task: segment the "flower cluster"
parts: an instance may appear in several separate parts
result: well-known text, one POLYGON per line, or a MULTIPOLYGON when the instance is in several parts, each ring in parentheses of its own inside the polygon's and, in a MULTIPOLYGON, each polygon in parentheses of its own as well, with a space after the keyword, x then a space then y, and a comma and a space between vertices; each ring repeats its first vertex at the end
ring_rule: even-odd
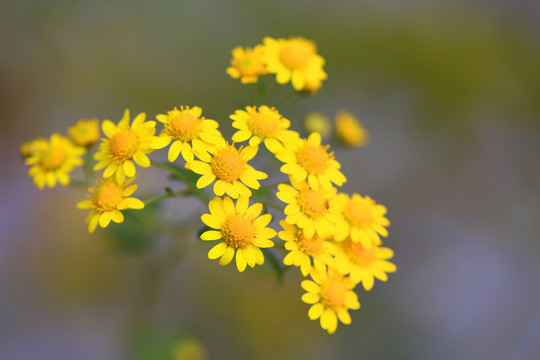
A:
MULTIPOLYGON (((69 129, 70 139, 54 133, 50 139, 39 138, 21 145, 21 153, 38 188, 70 184, 70 172, 77 166, 85 164, 85 180, 76 182, 88 189, 87 199, 79 202, 77 208, 90 210, 85 223, 90 234, 98 227, 105 228, 111 223, 123 223, 125 210, 142 209, 150 202, 182 195, 194 195, 203 201, 209 210, 200 217, 205 227, 200 234, 200 240, 218 242, 208 250, 208 258, 227 266, 233 261, 239 272, 263 264, 267 256, 276 257, 277 248, 283 249, 282 265, 297 267, 304 278, 300 285, 306 292, 301 299, 312 306, 307 313, 310 319, 320 319, 321 327, 331 333, 335 332, 339 321, 346 325, 352 321, 348 311, 361 307, 355 290, 360 283, 365 291, 372 290, 375 278, 386 282, 388 273, 396 272, 396 266, 389 261, 393 256, 392 250, 383 246, 383 238, 388 237, 386 208, 369 197, 340 191, 347 179, 331 147, 317 130, 304 137, 292 128, 292 124, 277 106, 261 104, 233 110, 229 117, 229 125, 236 130, 230 139, 225 138, 219 128, 220 122, 202 117, 203 111, 199 106, 180 105, 148 121, 144 112, 131 119, 129 109, 117 123, 107 119, 101 122, 102 139, 93 157, 88 153, 101 134, 98 119, 81 120, 69 129), (132 196, 137 188, 135 181, 138 169, 153 167, 171 171, 175 179, 184 182, 184 188, 175 194, 168 187, 164 194, 143 201, 132 196), (153 162, 149 156, 153 151, 165 148, 168 163, 153 162), (277 162, 283 181, 269 185, 265 184, 277 162), (282 247, 274 247, 276 237, 284 242, 282 247), (156 125, 163 126, 156 136, 156 125), (269 207, 279 210, 269 213, 269 207)), ((244 83, 257 82, 260 75, 275 74, 277 83, 283 84, 290 81, 296 92, 313 92, 319 89, 327 76, 323 69, 324 59, 318 54, 314 43, 301 37, 274 39, 268 37, 253 48, 234 48, 231 66, 225 72, 244 83)), ((336 114, 335 125, 337 137, 347 146, 360 146, 367 142, 368 134, 349 111, 336 114)), ((317 115, 313 129, 327 129, 323 115, 317 115)))

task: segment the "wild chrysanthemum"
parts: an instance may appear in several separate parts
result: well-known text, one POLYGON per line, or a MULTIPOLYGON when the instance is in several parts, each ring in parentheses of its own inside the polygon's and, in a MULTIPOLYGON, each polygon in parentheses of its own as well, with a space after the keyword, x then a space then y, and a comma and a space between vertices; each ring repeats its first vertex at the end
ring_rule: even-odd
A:
POLYGON ((355 285, 350 278, 342 275, 331 269, 327 272, 312 272, 310 277, 314 280, 302 280, 301 287, 308 292, 302 296, 302 300, 308 304, 313 304, 309 310, 308 315, 311 320, 320 319, 321 328, 327 330, 330 335, 336 331, 339 319, 342 323, 347 325, 351 323, 351 319, 348 310, 351 309, 359 309, 360 305, 357 295, 353 290, 355 285))
POLYGON ((111 220, 117 223, 123 222, 124 218, 121 210, 130 209, 140 209, 144 208, 144 204, 141 200, 129 196, 133 194, 137 188, 137 184, 128 186, 133 179, 130 179, 121 185, 117 184, 113 179, 109 178, 101 181, 99 186, 89 188, 90 194, 89 199, 78 202, 77 207, 81 209, 92 209, 86 220, 89 233, 93 233, 98 224, 103 228, 107 227, 111 220))
POLYGON ((70 173, 75 167, 84 164, 81 156, 85 153, 85 149, 72 143, 70 139, 55 133, 47 140, 38 140, 30 146, 29 155, 25 160, 25 164, 30 166, 28 173, 33 179, 34 184, 40 189, 46 186, 51 188, 55 186, 57 181, 63 186, 69 185, 70 181, 70 173))
POLYGON ((284 184, 277 185, 279 190, 276 195, 280 200, 288 204, 284 210, 286 217, 285 221, 292 225, 296 225, 303 230, 304 235, 308 238, 312 238, 315 233, 323 238, 332 236, 334 232, 334 224, 337 218, 337 215, 332 204, 335 196, 335 192, 328 192, 321 188, 316 190, 310 187, 308 183, 304 182, 296 182, 292 181, 292 186, 284 184))
POLYGON ((309 238, 304 235, 303 230, 295 225, 288 224, 285 220, 281 220, 280 224, 284 230, 278 233, 279 238, 285 241, 285 249, 289 251, 283 260, 284 264, 289 266, 293 265, 299 267, 304 277, 308 276, 313 267, 319 271, 324 271, 327 265, 333 265, 335 262, 333 255, 336 251, 335 245, 326 238, 321 237, 315 234, 313 237, 309 238))
POLYGON ((321 145, 321 135, 318 133, 311 133, 307 139, 301 139, 290 144, 287 149, 277 154, 276 157, 285 164, 280 168, 283 173, 291 175, 292 179, 296 181, 303 181, 307 179, 310 185, 314 189, 318 189, 319 185, 327 191, 331 191, 333 182, 338 186, 342 186, 346 179, 340 170, 341 166, 334 158, 333 152, 329 152, 329 145, 325 146, 321 145))
POLYGON ((275 39, 267 37, 263 40, 265 45, 263 58, 269 73, 276 74, 276 81, 281 84, 291 81, 295 90, 300 91, 308 91, 312 92, 320 89, 321 82, 327 78, 327 75, 323 69, 324 63, 324 59, 318 54, 314 43, 301 37, 292 37, 288 39, 275 39))
POLYGON ((133 177, 136 173, 136 169, 133 161, 142 167, 150 167, 150 160, 146 155, 153 151, 150 145, 155 141, 155 121, 145 121, 146 116, 144 112, 137 115, 130 126, 130 113, 127 108, 122 119, 116 126, 111 120, 104 120, 102 124, 102 131, 109 139, 102 139, 99 150, 93 157, 99 162, 94 166, 94 170, 106 168, 103 174, 103 178, 108 178, 114 175, 117 183, 122 184, 126 177, 133 177))
POLYGON ((380 236, 387 237, 388 233, 387 228, 390 224, 389 220, 385 217, 387 211, 385 206, 378 204, 368 196, 363 197, 358 194, 353 194, 352 197, 347 194, 339 193, 336 198, 335 203, 336 208, 342 214, 338 223, 339 232, 336 235, 337 240, 341 240, 350 235, 353 242, 361 242, 365 248, 369 248, 374 245, 380 245, 381 241, 380 236))
POLYGON ((234 114, 229 117, 233 120, 232 126, 238 130, 231 139, 235 142, 242 142, 249 139, 249 146, 258 146, 262 141, 270 152, 275 153, 283 149, 283 144, 297 140, 299 136, 295 131, 288 130, 290 125, 290 121, 283 117, 277 109, 265 105, 258 107, 247 106, 245 110, 236 110, 234 114))
POLYGON ((365 145, 369 140, 369 135, 365 129, 362 126, 358 119, 351 113, 347 111, 341 111, 336 114, 335 119, 335 128, 337 137, 346 145, 356 147, 365 145))
POLYGON ((233 145, 230 145, 223 140, 213 148, 209 149, 210 154, 207 153, 200 157, 202 161, 195 160, 186 164, 186 167, 196 173, 202 175, 196 183, 197 188, 201 189, 209 185, 215 181, 213 189, 215 194, 219 196, 227 194, 233 198, 237 198, 240 196, 251 196, 252 192, 249 188, 258 189, 260 188, 259 180, 267 178, 267 174, 256 170, 251 166, 246 163, 255 156, 257 152, 257 147, 246 147, 238 149, 233 145))
POLYGON ((236 47, 232 51, 231 67, 227 68, 226 72, 233 78, 239 78, 243 84, 252 83, 256 83, 260 75, 267 74, 267 69, 262 59, 263 51, 263 45, 258 45, 253 48, 248 47, 244 48, 240 46, 236 47))
POLYGON ((273 247, 274 243, 270 239, 276 235, 276 231, 267 227, 271 220, 271 214, 259 215, 264 207, 259 202, 249 207, 249 201, 247 197, 239 197, 235 206, 231 198, 226 196, 222 199, 217 197, 210 201, 209 206, 210 214, 203 214, 201 218, 204 223, 212 229, 201 234, 201 240, 221 240, 221 242, 213 247, 208 254, 209 259, 220 259, 220 265, 227 265, 232 260, 236 252, 236 264, 239 271, 243 272, 248 264, 252 268, 257 264, 263 264, 264 258, 261 248, 273 247))
POLYGON ((370 291, 374 283, 374 277, 385 282, 388 278, 387 273, 394 273, 397 269, 395 265, 387 260, 392 258, 394 253, 390 248, 385 247, 373 246, 367 249, 363 247, 361 243, 352 241, 350 237, 338 244, 348 260, 348 268, 351 280, 355 283, 361 282, 365 290, 370 291))
POLYGON ((181 152, 185 161, 194 161, 194 154, 198 156, 202 153, 206 152, 208 148, 220 140, 221 134, 217 129, 219 125, 216 121, 202 117, 202 109, 198 107, 181 106, 180 111, 176 107, 167 114, 160 114, 156 116, 157 120, 164 124, 164 128, 157 139, 151 146, 154 149, 160 149, 172 143, 169 149, 168 158, 169 162, 174 162, 181 152))
POLYGON ((74 126, 69 127, 68 132, 70 137, 74 143, 81 146, 88 147, 92 145, 98 141, 100 136, 99 122, 98 119, 80 119, 74 126))

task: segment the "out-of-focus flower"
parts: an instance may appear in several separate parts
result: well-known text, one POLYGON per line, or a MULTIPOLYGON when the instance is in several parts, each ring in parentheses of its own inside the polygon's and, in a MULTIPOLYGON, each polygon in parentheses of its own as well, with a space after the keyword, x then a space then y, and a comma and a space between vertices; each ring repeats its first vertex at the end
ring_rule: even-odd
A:
POLYGON ((330 121, 328 117, 322 113, 318 112, 309 112, 305 117, 303 122, 305 131, 309 134, 316 132, 320 134, 322 138, 326 138, 330 135, 331 131, 331 125, 330 121))
POLYGON ((81 146, 88 147, 92 145, 98 141, 100 136, 99 122, 98 119, 82 119, 77 121, 77 123, 69 128, 68 131, 70 137, 74 143, 81 146))
POLYGON ((70 184, 70 173, 75 167, 84 164, 81 156, 85 153, 85 149, 72 143, 70 139, 55 133, 48 140, 37 139, 27 150, 30 155, 25 159, 25 163, 30 166, 28 174, 32 177, 35 185, 40 189, 46 186, 51 188, 55 186, 57 182, 65 186, 70 184))
POLYGON ((335 129, 338 139, 346 145, 355 147, 360 146, 366 145, 369 141, 369 136, 368 132, 364 129, 359 120, 351 113, 347 111, 341 111, 336 114, 335 121, 335 129))
POLYGON ((231 67, 227 68, 226 72, 232 77, 236 79, 239 78, 243 84, 252 83, 256 83, 260 75, 267 74, 267 70, 262 58, 263 52, 263 45, 258 45, 253 48, 248 47, 244 48, 240 46, 236 47, 232 51, 231 67))
POLYGON ((31 156, 37 152, 38 151, 47 147, 47 139, 39 137, 34 139, 33 139, 22 144, 20 148, 20 154, 23 159, 25 159, 31 156))
POLYGON ((325 60, 318 54, 314 42, 307 40, 302 37, 292 37, 288 39, 274 39, 270 37, 266 37, 263 41, 265 46, 263 59, 267 66, 268 72, 276 75, 276 81, 281 84, 291 81, 293 86, 296 91, 307 91, 312 92, 319 89, 322 81, 326 79, 327 75, 323 69, 325 60))

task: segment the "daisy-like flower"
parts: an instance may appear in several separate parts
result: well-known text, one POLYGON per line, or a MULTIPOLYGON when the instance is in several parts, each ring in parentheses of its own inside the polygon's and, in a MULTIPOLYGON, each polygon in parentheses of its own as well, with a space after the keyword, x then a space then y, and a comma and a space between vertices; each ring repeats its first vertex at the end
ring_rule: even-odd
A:
POLYGON ((357 295, 353 290, 355 285, 350 278, 342 275, 332 269, 328 271, 311 273, 312 280, 302 280, 301 287, 308 292, 302 296, 302 300, 308 304, 313 304, 309 310, 308 315, 311 320, 320 319, 321 328, 327 330, 330 335, 336 331, 339 319, 342 323, 347 325, 351 323, 351 319, 348 310, 351 309, 359 309, 360 305, 357 295))
POLYGON ((123 222, 124 218, 121 210, 130 209, 140 209, 144 208, 144 203, 140 200, 131 196, 136 190, 138 185, 129 185, 133 179, 129 179, 122 185, 117 184, 112 177, 101 181, 98 187, 93 186, 89 190, 90 194, 89 199, 81 201, 76 206, 81 209, 92 209, 86 220, 86 223, 89 233, 93 233, 98 224, 103 228, 107 227, 111 220, 117 223, 123 222))
POLYGON ((209 202, 210 214, 203 214, 201 218, 206 225, 216 230, 210 230, 201 234, 201 240, 222 240, 209 251, 208 258, 213 259, 220 258, 220 265, 227 265, 236 256, 236 264, 239 271, 243 272, 248 264, 252 268, 257 264, 263 264, 264 258, 261 248, 269 248, 275 244, 270 240, 276 235, 276 231, 267 227, 271 220, 271 214, 260 215, 263 207, 260 202, 248 207, 249 201, 247 197, 240 196, 235 205, 232 199, 226 196, 222 199, 217 197, 209 202))
POLYGON ((374 283, 374 277, 385 282, 388 278, 387 273, 392 273, 397 270, 396 265, 386 260, 393 258, 394 252, 389 248, 385 247, 373 246, 367 249, 358 242, 354 242, 350 237, 338 244, 348 260, 348 266, 351 279, 355 284, 361 282, 365 290, 370 291, 374 283))
POLYGON ((335 125, 336 135, 345 145, 355 147, 362 146, 367 144, 369 140, 369 135, 365 129, 362 126, 358 119, 351 113, 347 111, 341 111, 336 114, 335 119, 335 125))
POLYGON ((127 108, 122 119, 116 126, 111 120, 104 120, 102 124, 102 131, 109 139, 102 139, 99 150, 93 157, 99 162, 94 166, 94 170, 98 170, 106 168, 103 174, 103 178, 108 178, 114 175, 117 183, 122 184, 126 177, 133 177, 136 173, 136 169, 133 161, 142 167, 150 167, 150 159, 145 155, 152 152, 151 144, 155 141, 155 121, 145 121, 146 116, 144 112, 137 115, 130 126, 130 113, 127 108))
POLYGON ((226 194, 236 199, 240 196, 250 197, 252 193, 249 188, 258 189, 260 188, 259 180, 267 178, 267 174, 256 170, 251 166, 246 163, 255 156, 257 152, 257 147, 246 147, 238 149, 223 140, 213 148, 209 149, 210 154, 201 154, 201 161, 196 160, 191 162, 186 163, 186 167, 196 173, 202 175, 196 183, 198 189, 204 188, 215 181, 213 189, 215 194, 219 196, 226 194))
POLYGON ((99 122, 98 119, 80 119, 74 126, 69 127, 68 132, 70 137, 75 144, 86 147, 89 147, 98 141, 100 136, 99 122))
POLYGON ((288 204, 284 210, 286 217, 285 221, 289 224, 296 225, 303 230, 305 238, 312 238, 316 234, 324 238, 332 236, 335 230, 334 224, 339 218, 333 206, 333 200, 335 196, 335 192, 328 192, 321 188, 316 190, 310 187, 308 183, 304 182, 296 182, 292 181, 292 186, 284 184, 278 185, 278 191, 276 195, 280 200, 288 204))
POLYGON ((194 154, 198 156, 203 153, 206 153, 207 149, 217 142, 222 138, 221 134, 218 129, 218 124, 216 121, 202 117, 202 109, 198 107, 181 106, 180 111, 176 107, 167 114, 160 114, 156 116, 157 120, 164 124, 164 128, 156 140, 151 146, 154 149, 160 149, 172 143, 169 149, 168 158, 169 162, 174 162, 181 152, 185 161, 189 162, 194 160, 194 154))
POLYGON ((227 68, 226 72, 233 78, 238 79, 239 77, 243 84, 252 83, 256 83, 260 75, 267 74, 267 70, 262 58, 264 46, 258 45, 253 48, 248 47, 244 48, 240 46, 236 47, 232 51, 231 67, 227 68))
POLYGON ((296 141, 299 137, 298 133, 288 129, 290 125, 290 121, 283 117, 277 109, 265 105, 258 107, 247 106, 245 110, 236 110, 234 114, 229 117, 233 120, 232 126, 238 130, 231 139, 235 142, 241 142, 249 140, 249 146, 258 146, 262 141, 269 151, 273 153, 283 150, 283 145, 292 141, 296 141))
POLYGON ((296 181, 303 181, 307 179, 310 185, 314 189, 318 189, 319 185, 327 191, 332 191, 332 182, 338 186, 342 186, 346 179, 340 170, 341 166, 334 158, 333 152, 328 152, 330 145, 322 146, 320 133, 311 133, 307 139, 301 139, 289 145, 289 147, 283 151, 276 154, 276 158, 285 163, 280 169, 283 173, 291 175, 292 179, 296 181))
POLYGON ((313 267, 318 271, 324 271, 327 265, 334 265, 335 261, 333 256, 336 252, 335 245, 328 240, 328 238, 323 238, 315 234, 313 237, 309 238, 305 236, 302 229, 294 225, 288 224, 285 220, 281 220, 280 224, 284 230, 278 233, 279 238, 285 241, 285 249, 289 251, 283 261, 285 265, 289 266, 293 265, 299 267, 304 277, 308 276, 313 267))
POLYGON ((47 147, 48 141, 44 138, 39 137, 34 139, 33 139, 22 144, 20 148, 20 154, 23 160, 28 158, 37 152, 47 147))
POLYGON ((321 82, 327 78, 327 75, 323 69, 324 63, 324 59, 318 54, 314 43, 301 37, 292 37, 288 39, 274 39, 266 36, 263 41, 265 46, 263 59, 266 64, 269 73, 276 74, 276 81, 281 84, 291 81, 295 90, 300 91, 315 91, 320 88, 321 82))
POLYGON ((350 236, 353 242, 361 242, 365 248, 369 248, 374 245, 380 245, 381 241, 380 236, 387 237, 388 233, 387 228, 390 224, 389 220, 385 217, 387 210, 385 206, 378 204, 368 196, 363 197, 356 193, 351 196, 341 193, 336 196, 335 203, 336 208, 342 215, 338 221, 338 225, 339 231, 335 234, 338 241, 350 236))
POLYGON ((37 139, 30 147, 28 156, 25 160, 25 164, 30 166, 28 173, 33 179, 34 184, 41 190, 46 186, 51 188, 55 186, 57 181, 63 186, 69 185, 70 181, 70 173, 75 167, 84 164, 81 156, 85 153, 85 149, 72 143, 70 139, 54 132, 48 141, 44 139, 37 139))

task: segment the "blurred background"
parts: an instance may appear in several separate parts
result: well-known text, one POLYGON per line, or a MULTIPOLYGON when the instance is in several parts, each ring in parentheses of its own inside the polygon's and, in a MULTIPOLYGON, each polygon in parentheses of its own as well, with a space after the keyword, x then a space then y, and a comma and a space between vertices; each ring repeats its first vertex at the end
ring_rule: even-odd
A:
MULTIPOLYGON (((528 0, 456 1, 275 1, 263 3, 248 1, 123 1, 7 0, 0 5, 0 151, 3 159, 0 174, 0 359, 152 359, 193 358, 202 351, 212 359, 540 359, 540 59, 540 3, 528 0), (301 302, 300 273, 292 268, 279 280, 267 266, 240 274, 233 266, 221 267, 206 257, 209 247, 197 239, 198 222, 182 225, 205 210, 195 199, 176 199, 163 202, 166 216, 155 219, 150 208, 146 232, 112 226, 88 236, 84 223, 87 213, 74 208, 86 191, 58 187, 41 191, 34 186, 18 153, 21 142, 58 132, 67 134, 67 128, 80 118, 120 119, 125 108, 151 117, 181 105, 200 105, 206 118, 216 119, 231 134, 229 116, 254 90, 225 75, 233 47, 259 44, 264 36, 284 37, 301 35, 316 42, 329 76, 318 95, 305 97, 281 109, 299 131, 304 114, 315 110, 331 116, 344 107, 357 115, 371 135, 370 145, 357 149, 334 148, 348 181, 343 190, 370 196, 387 207, 392 224, 386 245, 394 249, 398 271, 385 283, 377 282, 371 292, 358 291, 362 309, 351 312, 353 322, 330 336, 307 316, 308 305, 301 302), (154 231, 161 222, 169 224, 165 232, 154 231)), ((140 170, 138 194, 143 197, 155 194, 168 182, 161 169, 140 170)), ((279 87, 285 96, 293 89, 289 84, 279 87)), ((151 158, 165 158, 163 150, 151 158)))

